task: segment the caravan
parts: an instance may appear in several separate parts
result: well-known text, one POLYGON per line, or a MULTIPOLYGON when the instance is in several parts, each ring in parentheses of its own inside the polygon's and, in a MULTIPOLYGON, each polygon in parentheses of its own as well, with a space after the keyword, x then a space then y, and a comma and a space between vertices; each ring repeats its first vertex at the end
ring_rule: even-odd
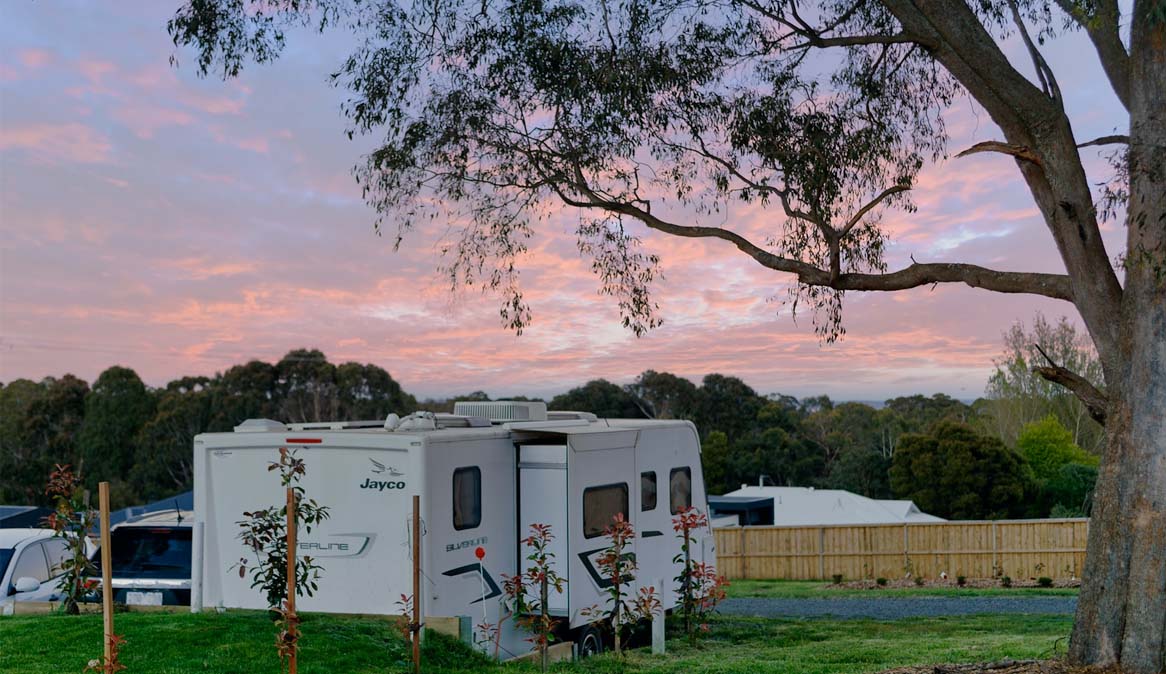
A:
MULTIPOLYGON (((298 541, 298 554, 313 556, 324 569, 317 593, 299 600, 299 610, 367 614, 398 613, 400 596, 412 594, 411 496, 420 495, 422 524, 422 616, 468 618, 471 625, 503 623, 499 639, 501 658, 527 653, 532 647, 505 614, 501 599, 503 578, 522 572, 527 554, 521 543, 535 523, 552 525, 555 571, 567 581, 563 594, 550 594, 550 613, 563 618, 564 637, 585 643, 590 652, 599 647, 598 634, 582 611, 606 603, 605 581, 595 560, 608 544, 603 530, 619 512, 632 522, 637 533, 632 549, 639 568, 632 586, 657 586, 666 609, 678 605, 673 579, 680 571, 673 558, 680 548, 672 528, 672 516, 689 505, 707 512, 698 436, 691 422, 666 420, 606 420, 587 413, 547 412, 544 403, 498 401, 459 403, 453 415, 418 413, 400 420, 393 414, 386 421, 291 424, 252 419, 229 433, 203 433, 194 440, 196 537, 195 607, 266 608, 265 597, 232 567, 250 554, 237 537, 243 512, 282 503, 283 492, 277 477, 266 470, 282 446, 296 451, 307 467, 301 484, 309 497, 330 508, 331 517, 298 541)), ((693 556, 713 563, 713 534, 707 528, 697 533, 693 556)))

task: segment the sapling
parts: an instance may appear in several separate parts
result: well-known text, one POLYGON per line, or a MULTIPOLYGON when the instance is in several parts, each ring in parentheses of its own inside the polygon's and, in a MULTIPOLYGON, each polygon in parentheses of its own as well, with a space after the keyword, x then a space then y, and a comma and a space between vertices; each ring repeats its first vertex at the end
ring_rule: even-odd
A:
POLYGON ((618 512, 604 533, 609 540, 609 545, 595 561, 600 573, 608 583, 605 591, 608 596, 606 609, 596 606, 582 609, 581 614, 599 620, 606 619, 610 624, 613 633, 616 655, 622 655, 622 640, 624 632, 633 625, 663 610, 656 587, 642 587, 633 595, 629 595, 628 586, 633 581, 637 566, 633 555, 624 551, 635 538, 634 526, 618 512))
POLYGON ((673 528, 681 542, 680 552, 673 558, 673 563, 681 565, 680 574, 675 578, 680 596, 684 631, 690 640, 695 640, 694 619, 706 628, 703 622, 706 615, 711 612, 724 596, 724 587, 729 585, 723 576, 717 575, 713 567, 700 562, 695 562, 692 554, 693 532, 708 525, 708 516, 691 506, 682 509, 673 517, 673 528))
MULTIPOLYGON (((297 652, 300 633, 299 618, 287 603, 288 530, 287 525, 288 508, 286 504, 243 513, 245 519, 237 522, 241 530, 238 537, 254 555, 254 565, 248 567, 249 561, 245 556, 236 565, 241 579, 251 570, 251 587, 263 589, 270 610, 275 614, 277 628, 276 647, 282 663, 286 666, 291 656, 297 652)), ((279 471, 282 486, 294 491, 294 522, 307 533, 330 516, 328 508, 306 498, 304 489, 298 483, 307 472, 303 460, 296 457, 295 451, 281 448, 279 461, 269 463, 268 471, 279 471)), ((296 596, 312 596, 317 588, 322 567, 310 556, 295 556, 296 596)))
POLYGON ((529 564, 524 572, 515 576, 503 576, 503 590, 509 610, 518 625, 533 634, 527 640, 533 643, 539 651, 542 670, 546 672, 549 662, 549 646, 554 637, 555 620, 549 613, 549 594, 552 589, 562 594, 564 583, 552 566, 554 555, 549 549, 553 536, 550 525, 536 523, 531 525, 531 534, 521 542, 532 551, 525 557, 529 564), (537 589, 537 599, 532 599, 530 592, 537 589))
POLYGON ((84 494, 80 487, 82 480, 80 475, 73 472, 69 465, 57 464, 50 475, 45 493, 54 498, 55 509, 45 520, 45 525, 54 531, 54 537, 62 538, 67 544, 67 555, 60 563, 59 570, 62 574, 57 586, 62 595, 61 610, 69 614, 79 614, 79 600, 98 585, 90 577, 97 571, 88 554, 86 534, 96 522, 96 512, 88 507, 84 494))

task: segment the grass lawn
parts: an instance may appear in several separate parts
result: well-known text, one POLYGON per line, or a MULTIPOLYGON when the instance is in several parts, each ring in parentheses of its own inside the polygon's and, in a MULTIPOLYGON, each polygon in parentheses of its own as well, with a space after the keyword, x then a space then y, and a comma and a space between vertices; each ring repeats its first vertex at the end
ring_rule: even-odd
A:
POLYGON ((954 597, 995 596, 1020 597, 1062 596, 1077 596, 1079 588, 1005 588, 1001 587, 983 588, 936 587, 932 586, 901 588, 862 589, 841 587, 837 589, 826 582, 815 581, 749 580, 732 580, 728 590, 728 597, 771 598, 841 598, 920 597, 931 596, 954 597))
MULTIPOLYGON (((678 637, 669 641, 669 654, 655 657, 646 649, 631 650, 622 663, 611 654, 574 664, 554 665, 553 672, 627 673, 662 673, 698 672, 724 674, 875 672, 889 667, 931 663, 1047 657, 1063 651, 1071 625, 1070 617, 1014 615, 902 620, 895 622, 768 619, 721 617, 714 620, 700 645, 691 648, 678 637)), ((118 614, 117 631, 126 637, 122 659, 127 674, 172 674, 202 672, 229 674, 277 674, 280 670, 273 646, 274 628, 263 613, 231 612, 224 614, 118 614)), ((307 674, 408 672, 406 644, 385 620, 317 615, 304 616, 300 671, 307 674)), ((101 616, 36 616, 0 618, 0 672, 39 674, 80 672, 88 661, 101 653, 101 616)), ((442 674, 456 672, 481 673, 536 672, 535 665, 494 665, 454 640, 435 636, 426 643, 423 671, 442 674)))

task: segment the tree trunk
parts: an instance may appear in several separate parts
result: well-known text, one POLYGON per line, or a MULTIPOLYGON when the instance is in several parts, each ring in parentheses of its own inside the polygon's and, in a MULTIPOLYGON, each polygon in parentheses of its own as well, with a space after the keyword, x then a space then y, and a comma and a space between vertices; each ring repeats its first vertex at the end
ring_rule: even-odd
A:
POLYGON ((1130 189, 1126 275, 1119 329, 1124 365, 1121 378, 1112 389, 1107 431, 1108 439, 1095 498, 1082 590, 1070 646, 1070 658, 1080 664, 1120 664, 1124 671, 1148 674, 1166 671, 1166 174, 1166 22, 1152 14, 1151 3, 1144 0, 1135 4, 1131 43, 1131 90, 1130 189))

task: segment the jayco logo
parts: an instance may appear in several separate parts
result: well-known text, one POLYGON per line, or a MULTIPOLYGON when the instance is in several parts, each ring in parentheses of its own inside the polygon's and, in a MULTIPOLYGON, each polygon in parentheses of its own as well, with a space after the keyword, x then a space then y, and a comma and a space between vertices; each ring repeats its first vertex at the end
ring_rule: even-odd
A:
POLYGON ((366 478, 365 482, 359 487, 362 489, 368 489, 380 491, 404 489, 407 484, 403 481, 375 481, 370 478, 366 478))

